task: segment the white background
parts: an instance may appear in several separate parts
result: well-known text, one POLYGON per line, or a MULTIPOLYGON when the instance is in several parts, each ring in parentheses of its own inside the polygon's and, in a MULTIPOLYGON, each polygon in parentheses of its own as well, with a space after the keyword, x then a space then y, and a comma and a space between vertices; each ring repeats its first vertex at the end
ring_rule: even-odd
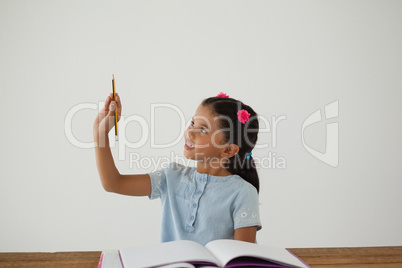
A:
MULTIPOLYGON (((1 85, 0 180, 0 251, 68 251, 113 249, 159 243, 161 213, 159 200, 149 201, 147 197, 128 197, 104 192, 96 168, 94 150, 76 147, 66 135, 66 126, 78 141, 88 143, 92 141, 92 124, 97 112, 93 109, 84 109, 74 114, 70 125, 65 120, 71 109, 80 104, 99 105, 111 91, 111 75, 115 73, 117 90, 122 98, 124 116, 140 116, 150 125, 151 104, 167 103, 179 108, 189 121, 201 101, 222 91, 254 108, 257 113, 271 121, 271 117, 287 116, 277 126, 276 148, 272 147, 273 133, 260 133, 259 144, 269 143, 269 147, 253 150, 253 156, 262 158, 274 153, 277 160, 286 159, 286 168, 265 167, 259 169, 262 228, 257 237, 259 243, 284 247, 389 246, 402 244, 401 139, 402 1, 94 1, 11 1, 0 0, 0 81, 1 85), (339 117, 308 126, 305 131, 305 142, 312 148, 325 153, 326 123, 339 122, 339 166, 332 167, 315 158, 302 146, 301 129, 304 120, 315 111, 334 101, 339 101, 339 117)), ((173 155, 183 157, 184 139, 165 149, 152 148, 150 134, 141 148, 112 148, 116 164, 122 174, 154 171, 155 166, 130 166, 130 154, 137 153, 144 159, 166 159, 173 155)), ((165 144, 183 136, 179 114, 171 109, 155 109, 155 144, 165 144)), ((131 121, 121 135, 133 143, 139 140, 144 132, 139 123, 131 121)))

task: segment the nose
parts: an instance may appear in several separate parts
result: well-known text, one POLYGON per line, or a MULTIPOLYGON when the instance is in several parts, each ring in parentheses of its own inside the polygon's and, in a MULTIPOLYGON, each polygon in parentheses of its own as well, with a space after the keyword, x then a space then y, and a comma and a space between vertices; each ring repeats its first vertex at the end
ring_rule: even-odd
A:
POLYGON ((190 130, 189 127, 188 127, 185 132, 185 138, 190 140, 193 141, 194 141, 194 135, 193 131, 190 130))

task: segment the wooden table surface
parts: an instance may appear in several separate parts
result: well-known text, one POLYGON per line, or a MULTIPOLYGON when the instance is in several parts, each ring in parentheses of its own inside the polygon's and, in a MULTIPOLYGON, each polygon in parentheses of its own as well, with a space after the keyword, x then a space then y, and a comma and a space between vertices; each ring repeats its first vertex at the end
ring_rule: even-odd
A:
MULTIPOLYGON (((371 247, 349 248, 294 248, 288 249, 293 253, 314 268, 333 268, 337 267, 346 268, 364 268, 362 267, 372 268, 376 267, 383 268, 402 268, 402 245, 395 247, 371 247)), ((0 253, 0 267, 19 267, 42 268, 62 268, 66 267, 77 268, 97 268, 101 252, 67 252, 45 253, 0 253)))

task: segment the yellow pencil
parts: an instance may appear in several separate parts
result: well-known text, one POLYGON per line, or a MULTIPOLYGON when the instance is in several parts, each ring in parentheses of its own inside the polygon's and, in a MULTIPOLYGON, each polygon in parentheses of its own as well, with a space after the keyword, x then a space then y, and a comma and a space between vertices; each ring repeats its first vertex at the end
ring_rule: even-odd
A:
POLYGON ((112 82, 113 96, 113 100, 115 103, 115 111, 114 115, 115 119, 115 140, 118 141, 118 130, 117 119, 118 121, 117 116, 117 107, 115 95, 116 95, 115 86, 115 82, 114 73, 112 76, 112 82))

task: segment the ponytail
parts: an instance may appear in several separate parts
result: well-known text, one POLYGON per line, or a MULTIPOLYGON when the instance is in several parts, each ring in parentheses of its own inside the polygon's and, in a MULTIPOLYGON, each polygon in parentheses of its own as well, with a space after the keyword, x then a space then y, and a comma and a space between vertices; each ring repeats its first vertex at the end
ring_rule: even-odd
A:
POLYGON ((220 129, 227 129, 230 131, 223 131, 224 140, 228 143, 235 144, 239 147, 239 152, 228 159, 227 169, 230 173, 238 175, 255 187, 259 194, 259 178, 251 152, 255 146, 258 136, 259 125, 257 113, 249 106, 235 99, 227 97, 211 97, 203 100, 202 105, 210 107, 213 112, 224 117, 226 119, 219 119, 218 124, 220 129), (250 115, 248 121, 243 124, 238 119, 237 112, 242 109, 246 110, 250 115))

